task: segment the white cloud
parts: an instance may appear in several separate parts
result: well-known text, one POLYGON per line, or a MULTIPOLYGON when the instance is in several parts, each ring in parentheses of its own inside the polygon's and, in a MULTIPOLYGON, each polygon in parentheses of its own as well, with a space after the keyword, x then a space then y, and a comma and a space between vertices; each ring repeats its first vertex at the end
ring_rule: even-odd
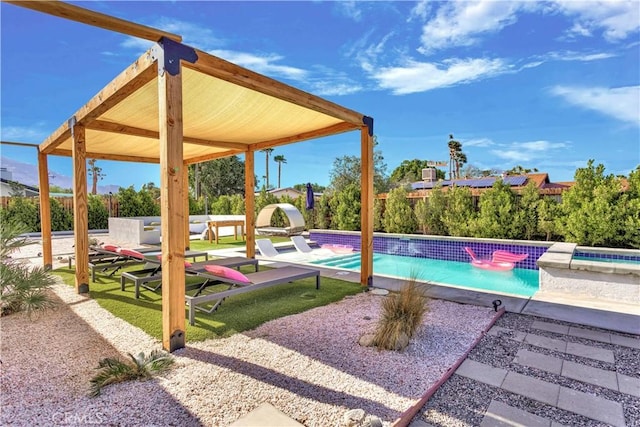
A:
POLYGON ((2 126, 0 130, 0 138, 5 141, 6 141, 40 144, 52 131, 43 129, 43 124, 35 124, 27 127, 15 126, 2 126))
POLYGON ((556 1, 554 7, 558 11, 568 16, 575 16, 576 21, 568 33, 573 36, 591 36, 596 30, 601 30, 604 38, 608 41, 613 42, 624 40, 630 35, 640 30, 640 8, 636 0, 581 1, 568 0, 556 1))
POLYGON ((536 141, 520 142, 514 142, 510 144, 502 144, 500 149, 491 150, 492 154, 497 157, 511 162, 520 163, 553 158, 556 152, 569 147, 569 144, 561 142, 555 143, 543 140, 536 141))
POLYGON ((524 9, 535 7, 535 3, 482 0, 480 1, 448 2, 442 2, 434 18, 427 22, 422 29, 421 46, 420 51, 426 54, 439 49, 457 46, 467 46, 476 43, 480 35, 497 32, 509 25, 514 24, 517 20, 517 12, 524 9))
POLYGON ((421 46, 418 50, 424 54, 430 54, 437 50, 459 46, 468 46, 476 44, 484 37, 496 33, 517 22, 521 15, 528 13, 560 14, 573 21, 565 32, 571 37, 591 37, 600 32, 603 38, 610 42, 622 41, 640 30, 640 9, 637 0, 598 0, 586 1, 564 0, 551 2, 476 0, 472 1, 439 2, 431 3, 420 2, 411 11, 408 21, 418 18, 426 21, 422 29, 421 46), (430 10, 433 4, 437 5, 435 11, 430 10))
POLYGON ((422 20, 426 20, 429 13, 431 9, 431 3, 426 0, 420 0, 414 7, 411 11, 407 22, 411 22, 414 18, 418 18, 422 20))
POLYGON ((616 54, 603 52, 599 53, 585 53, 570 51, 564 52, 553 52, 548 56, 552 59, 562 61, 573 61, 588 62, 606 59, 611 58, 617 56, 616 54))
POLYGON ((621 121, 637 125, 640 125, 640 86, 631 86, 616 88, 556 86, 551 89, 551 94, 564 98, 567 102, 585 109, 596 111, 614 118, 621 121))
POLYGON ((358 6, 357 2, 352 0, 348 1, 343 0, 341 1, 337 1, 335 4, 338 9, 343 15, 352 19, 357 22, 360 22, 362 18, 362 13, 358 6))
POLYGON ((508 71, 509 68, 502 59, 451 59, 442 64, 419 62, 412 60, 407 60, 405 66, 379 68, 372 73, 372 77, 376 80, 381 88, 392 90, 395 95, 407 94, 421 92, 454 85, 467 83, 492 77, 508 71))
POLYGON ((207 52, 238 65, 245 67, 262 74, 274 75, 295 80, 304 80, 309 72, 300 68, 277 64, 275 63, 283 59, 283 57, 275 54, 271 54, 262 56, 250 53, 225 50, 212 50, 207 52))
POLYGON ((495 145, 495 144, 491 139, 487 138, 478 138, 476 139, 472 139, 463 141, 463 145, 465 148, 468 147, 487 147, 495 145))

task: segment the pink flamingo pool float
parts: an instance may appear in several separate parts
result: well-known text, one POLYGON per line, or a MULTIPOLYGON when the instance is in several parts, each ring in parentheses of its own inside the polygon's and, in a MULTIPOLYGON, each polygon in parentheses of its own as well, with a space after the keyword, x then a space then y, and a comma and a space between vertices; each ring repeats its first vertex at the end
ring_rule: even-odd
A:
POLYGON ((469 254, 472 260, 471 262, 472 266, 482 269, 497 271, 507 271, 511 270, 515 267, 515 263, 523 260, 527 258, 529 254, 514 254, 510 252, 502 250, 494 251, 493 255, 491 260, 479 259, 470 247, 464 247, 465 251, 469 254))
POLYGON ((349 245, 333 244, 324 244, 320 246, 324 249, 328 249, 332 251, 337 254, 347 254, 352 252, 353 250, 353 246, 349 245))

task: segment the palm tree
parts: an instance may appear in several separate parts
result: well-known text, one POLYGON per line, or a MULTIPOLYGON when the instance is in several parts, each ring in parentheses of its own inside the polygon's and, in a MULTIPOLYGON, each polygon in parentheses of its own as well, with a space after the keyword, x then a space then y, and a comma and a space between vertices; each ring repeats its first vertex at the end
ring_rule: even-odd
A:
POLYGON ((461 166, 467 163, 467 158, 466 154, 461 151, 457 151, 455 155, 456 175, 457 178, 460 178, 460 170, 461 166))
POLYGON ((266 182, 266 187, 265 187, 268 191, 269 187, 269 160, 270 154, 275 150, 272 148, 265 148, 267 149, 260 150, 260 151, 265 153, 266 157, 266 168, 265 172, 266 182))
POLYGON ((449 165, 449 179, 453 179, 457 177, 457 172, 454 176, 455 170, 459 170, 459 165, 456 160, 458 154, 456 153, 461 153, 461 147, 462 147, 461 143, 455 140, 453 135, 450 133, 448 145, 450 158, 449 165), (456 166, 454 169, 454 162, 456 166))
POLYGON ((97 184, 98 180, 103 179, 106 175, 102 173, 102 168, 96 166, 96 159, 89 159, 88 161, 89 169, 89 173, 92 178, 92 189, 91 194, 97 194, 97 184))
POLYGON ((278 188, 281 188, 281 165, 284 163, 288 163, 283 155, 277 155, 275 156, 274 156, 273 160, 278 163, 278 188))

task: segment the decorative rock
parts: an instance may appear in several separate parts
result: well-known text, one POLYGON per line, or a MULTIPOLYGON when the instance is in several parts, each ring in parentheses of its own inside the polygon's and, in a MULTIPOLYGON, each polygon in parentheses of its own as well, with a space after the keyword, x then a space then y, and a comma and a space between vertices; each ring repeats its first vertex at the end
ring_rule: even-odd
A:
POLYGON ((409 345, 409 336, 405 333, 401 333, 398 337, 395 344, 394 350, 398 351, 402 350, 409 345))
POLYGON ((383 427, 383 423, 382 423, 381 419, 376 416, 370 415, 372 416, 368 416, 363 425, 363 427, 383 427))
POLYGON ((376 288, 371 290, 371 294, 376 295, 384 296, 389 294, 389 291, 385 289, 376 288))
POLYGON ((354 427, 359 425, 364 419, 365 415, 365 411, 362 409, 353 409, 346 412, 343 417, 343 422, 345 426, 350 427, 354 427))
POLYGON ((375 334, 373 333, 365 333, 360 337, 359 342, 360 346, 366 347, 370 347, 374 346, 374 340, 375 334))

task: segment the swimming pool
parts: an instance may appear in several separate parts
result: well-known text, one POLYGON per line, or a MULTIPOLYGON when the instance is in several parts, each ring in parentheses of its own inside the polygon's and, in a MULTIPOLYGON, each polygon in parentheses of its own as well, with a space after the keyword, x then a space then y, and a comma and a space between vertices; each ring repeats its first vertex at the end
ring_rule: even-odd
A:
MULTIPOLYGON (((538 270, 516 268, 510 271, 494 271, 482 270, 474 267, 468 262, 453 261, 375 253, 373 257, 373 266, 374 274, 405 278, 409 279, 414 277, 422 281, 426 281, 465 287, 485 291, 506 293, 529 297, 538 291, 539 274, 538 270)), ((314 264, 359 271, 361 266, 360 253, 355 253, 351 255, 313 261, 314 264)))
POLYGON ((591 252, 587 252, 575 251, 572 258, 575 260, 600 262, 609 263, 616 263, 631 264, 640 265, 640 256, 629 255, 625 255, 605 253, 591 252))

